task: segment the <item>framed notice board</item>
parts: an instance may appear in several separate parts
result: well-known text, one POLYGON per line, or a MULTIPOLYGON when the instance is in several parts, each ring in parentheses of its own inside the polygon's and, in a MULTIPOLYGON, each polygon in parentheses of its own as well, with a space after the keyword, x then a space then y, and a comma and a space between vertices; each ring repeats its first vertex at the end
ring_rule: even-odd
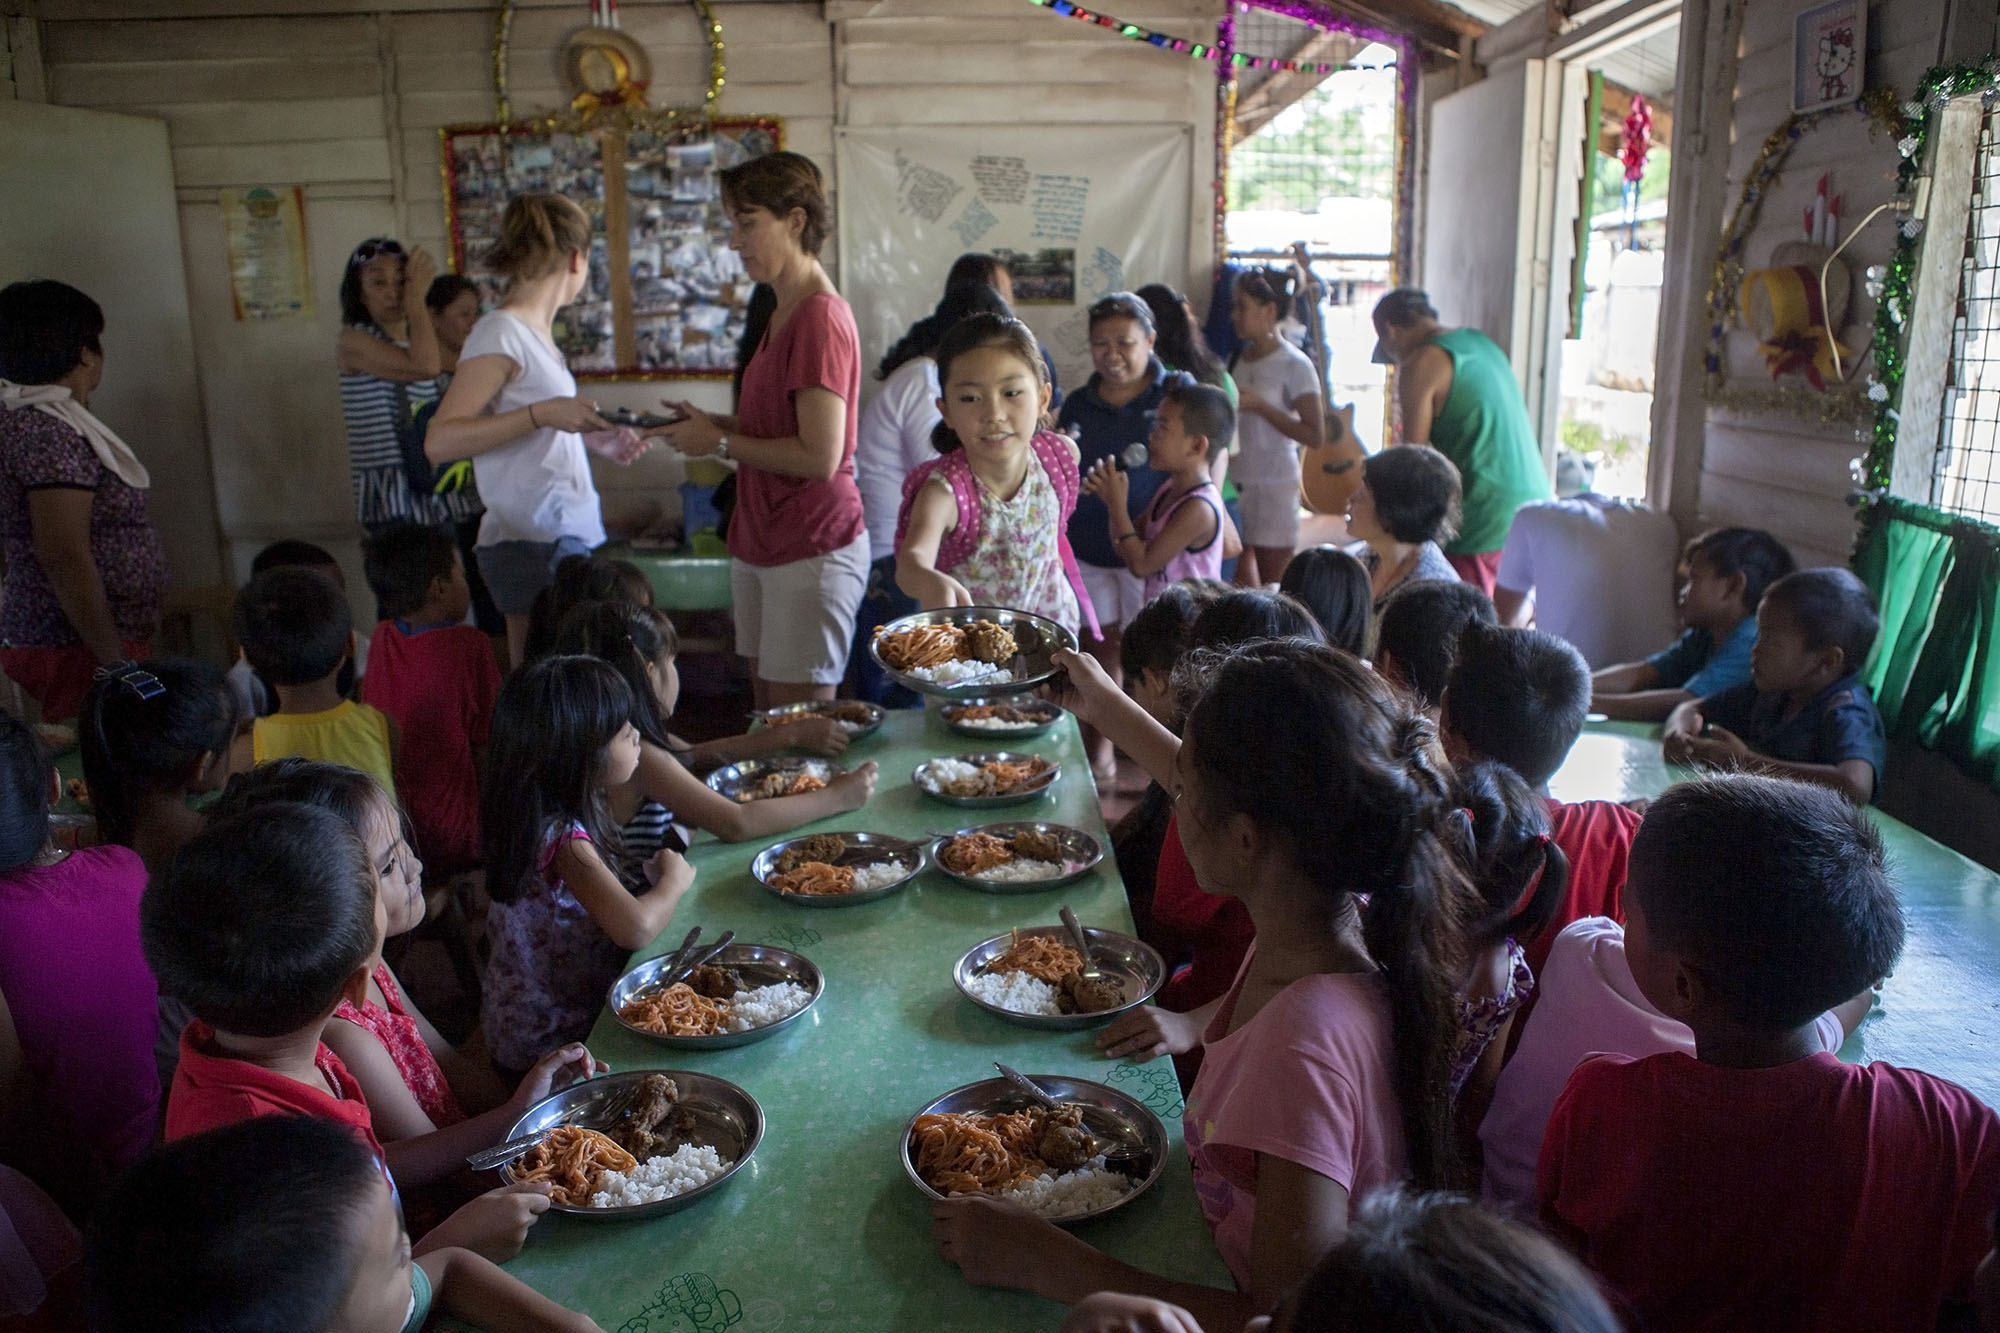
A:
POLYGON ((577 301, 558 315, 554 333, 574 375, 594 379, 671 379, 730 376, 753 285, 732 250, 720 195, 718 172, 783 147, 781 121, 769 118, 720 118, 659 126, 615 125, 579 131, 539 125, 449 127, 441 131, 445 196, 454 270, 474 277, 489 305, 501 294, 498 281, 480 271, 479 259, 496 238, 507 201, 521 192, 557 192, 579 203, 591 217, 593 234, 588 281, 577 301))

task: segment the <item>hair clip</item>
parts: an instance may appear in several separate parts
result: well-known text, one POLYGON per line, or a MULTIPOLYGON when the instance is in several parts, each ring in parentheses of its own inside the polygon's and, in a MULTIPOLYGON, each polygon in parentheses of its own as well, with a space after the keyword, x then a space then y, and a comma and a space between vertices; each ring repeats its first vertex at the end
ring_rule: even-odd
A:
POLYGON ((96 669, 93 678, 98 681, 110 682, 127 689, 143 701, 150 701, 165 696, 168 688, 153 674, 132 660, 106 664, 96 669))

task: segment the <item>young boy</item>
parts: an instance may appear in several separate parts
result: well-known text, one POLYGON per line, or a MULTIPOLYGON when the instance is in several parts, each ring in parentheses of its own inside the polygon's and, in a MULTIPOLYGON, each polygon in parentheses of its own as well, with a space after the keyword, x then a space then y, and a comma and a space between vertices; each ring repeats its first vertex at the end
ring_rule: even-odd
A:
POLYGON ((1877 789, 1887 746, 1881 720, 1860 674, 1880 627, 1872 596, 1854 574, 1831 566, 1792 573, 1771 586, 1758 610, 1759 634, 1753 655, 1753 680, 1676 708, 1666 724, 1664 746, 1669 761, 1731 767, 1830 786, 1857 804, 1869 804, 1877 789))
POLYGON ((1683 633, 1670 646, 1640 661, 1607 667, 1594 674, 1592 708, 1614 719, 1663 720, 1678 704, 1733 687, 1749 679, 1751 649, 1757 638, 1756 611, 1768 586, 1795 569, 1791 555, 1773 535, 1757 529, 1727 528, 1706 532, 1689 543, 1682 561, 1685 574, 1679 597, 1683 633))
POLYGON ((347 597, 328 578, 305 569, 285 567, 259 574, 237 595, 233 629, 250 663, 278 692, 278 711, 254 722, 253 749, 256 762, 293 755, 343 764, 370 774, 395 798, 394 743, 388 718, 374 708, 342 697, 337 682, 342 667, 352 658, 353 640, 347 597))
MULTIPOLYGON (((264 547, 253 559, 250 572, 253 577, 275 568, 305 568, 324 575, 345 593, 344 573, 333 555, 315 544, 295 539, 284 539, 264 547)), ((246 727, 252 719, 270 714, 276 707, 275 691, 254 670, 239 648, 239 658, 226 674, 226 681, 237 702, 238 716, 244 719, 246 727)), ((369 636, 356 630, 353 655, 337 683, 343 697, 351 695, 356 677, 365 678, 370 646, 369 636)))
POLYGON ((1144 597, 1149 602, 1169 585, 1184 578, 1214 578, 1219 575, 1229 520, 1210 472, 1235 433, 1236 413, 1225 393, 1210 386, 1185 381, 1169 387, 1158 410, 1147 442, 1149 466, 1169 476, 1145 512, 1143 532, 1135 526, 1127 511, 1128 477, 1111 459, 1102 460, 1084 479, 1083 490, 1106 501, 1111 543, 1132 574, 1145 580, 1144 597))
POLYGON ((1693 1031, 1695 1052, 1591 1059, 1576 1070, 1557 1103, 1539 1155, 1540 1217, 1631 1305, 1635 1327, 1683 1330, 1930 1330, 1945 1304, 1969 1301, 2000 1186, 2000 1118, 1963 1087, 1883 1063, 1845 1065, 1821 1049, 1813 1028, 1822 1012, 1888 973, 1903 946, 1904 923, 1878 834, 1866 814, 1823 788, 1766 777, 1736 776, 1680 784, 1653 803, 1632 850, 1625 956, 1648 1003, 1693 1031))
POLYGON ((217 1129, 160 1148, 133 1168, 99 1209, 85 1254, 85 1274, 92 1327, 103 1329, 147 1329, 162 1333, 232 1333, 279 1328, 326 1330, 330 1333, 389 1333, 422 1328, 432 1313, 448 1314, 482 1327, 596 1331, 594 1321, 564 1309, 465 1248, 442 1248, 414 1258, 394 1192, 365 1147, 335 1126, 308 1116, 270 1116, 217 1129))
POLYGON ((1419 696, 1427 709, 1435 711, 1444 693, 1453 662, 1455 647, 1463 631, 1471 624, 1493 625, 1497 619, 1493 603, 1480 589, 1470 583, 1426 580, 1407 583, 1390 595, 1375 626, 1374 665, 1383 676, 1419 696))
POLYGON ((483 853, 479 817, 479 756, 485 748, 500 677, 491 640, 464 621, 472 600, 460 551, 448 530, 405 524, 386 529, 366 542, 364 554, 367 579, 384 617, 375 630, 373 668, 363 681, 363 700, 395 722, 400 738, 396 775, 414 831, 418 853, 432 873, 451 874, 480 866, 483 853))

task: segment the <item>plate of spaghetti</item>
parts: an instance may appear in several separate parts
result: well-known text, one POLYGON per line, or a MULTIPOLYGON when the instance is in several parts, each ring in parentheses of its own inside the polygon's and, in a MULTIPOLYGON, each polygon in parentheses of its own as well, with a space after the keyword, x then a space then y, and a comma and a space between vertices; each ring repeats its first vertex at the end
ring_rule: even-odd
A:
POLYGON ((1060 765, 1040 755, 1004 752, 995 752, 933 758, 917 766, 911 773, 912 784, 925 796, 943 803, 966 808, 986 808, 1034 801, 1053 791, 1061 772, 1060 765))
POLYGON ((817 966, 801 955, 773 946, 734 944, 682 980, 662 989, 658 983, 671 959, 670 953, 639 963, 613 983, 608 995, 608 1008, 616 1020, 629 1031, 666 1046, 700 1050, 733 1047, 761 1040, 799 1022, 825 992, 825 977, 817 966))
POLYGON ((1137 1198, 1159 1179, 1168 1158, 1167 1133, 1159 1118, 1138 1101, 1102 1083, 1039 1072, 1028 1076, 1062 1106, 1052 1112, 1034 1104, 1004 1079, 995 1078, 957 1088, 919 1109, 906 1126, 899 1153, 907 1176, 931 1199, 978 1193, 1017 1202, 1049 1220, 1068 1225, 1104 1216, 1137 1198))
POLYGON ((1077 636, 1057 622, 1022 611, 993 607, 958 607, 919 612, 879 627, 869 647, 874 660, 897 681, 919 692, 949 698, 1027 691, 1056 675, 1053 653, 1059 649, 1076 650, 1077 636))
POLYGON ((1048 731, 1063 715, 1063 709, 1052 703, 1026 696, 1007 697, 976 697, 960 699, 941 708, 938 714, 949 730, 959 734, 989 740, 1025 739, 1048 731))
POLYGON ((1103 858, 1103 848, 1093 835, 1070 826, 1038 821, 1010 821, 960 829, 939 838, 931 856, 939 871, 961 884, 990 893, 1034 893, 1073 883, 1091 873, 1103 858))
POLYGON ((707 777, 706 783, 712 790, 740 804, 747 804, 754 801, 801 794, 824 789, 832 779, 844 775, 847 770, 825 759, 801 757, 776 757, 741 762, 717 769, 707 777))
POLYGON ((549 1131, 541 1144, 501 1169, 507 1182, 546 1181, 553 1189, 551 1211, 602 1219, 626 1219, 654 1216, 686 1208, 720 1189, 750 1158, 764 1135, 765 1117, 756 1100, 735 1084, 706 1074, 680 1070, 636 1070, 589 1079, 566 1088, 531 1107, 503 1137, 513 1139, 549 1131))
POLYGON ((773 844, 752 860, 750 875, 768 891, 791 902, 810 907, 843 907, 873 902, 900 891, 924 866, 924 845, 885 834, 861 832, 836 832, 809 835, 773 844))
POLYGON ((1162 955, 1141 940, 1115 932, 1085 926, 1093 960, 1103 974, 1103 982, 1086 982, 1081 975, 1083 961, 1062 925, 1024 927, 984 940, 962 954, 953 967, 953 983, 968 1000, 995 1016, 1024 1026, 1057 1030, 1082 1030, 1099 1026, 1112 1018, 1153 998, 1168 974, 1162 955))

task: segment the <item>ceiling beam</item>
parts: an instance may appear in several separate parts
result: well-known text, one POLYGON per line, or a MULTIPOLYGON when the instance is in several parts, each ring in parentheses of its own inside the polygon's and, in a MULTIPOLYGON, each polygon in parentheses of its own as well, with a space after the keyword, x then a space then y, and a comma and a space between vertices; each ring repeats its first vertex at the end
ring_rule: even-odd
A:
MULTIPOLYGON (((1299 70, 1295 71, 1274 71, 1238 102, 1235 118, 1236 134, 1240 137, 1254 133, 1325 80, 1330 75, 1299 70)), ((1318 31, 1294 53, 1286 58, 1303 63, 1345 63, 1365 44, 1363 40, 1344 33, 1318 31)))

